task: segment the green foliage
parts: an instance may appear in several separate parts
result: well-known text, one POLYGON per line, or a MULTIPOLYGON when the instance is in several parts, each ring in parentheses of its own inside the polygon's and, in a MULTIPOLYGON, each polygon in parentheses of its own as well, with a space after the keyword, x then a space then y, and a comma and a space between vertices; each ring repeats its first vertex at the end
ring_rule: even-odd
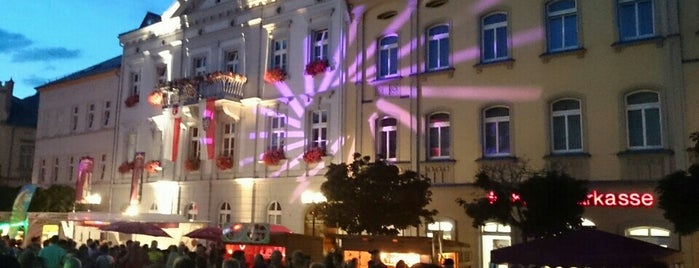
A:
POLYGON ((658 207, 664 210, 664 217, 668 220, 673 223, 675 231, 681 235, 687 235, 691 234, 699 229, 699 199, 699 165, 695 164, 690 167, 688 172, 678 171, 668 175, 659 181, 656 190, 659 194, 658 199, 658 207))
POLYGON ((350 234, 360 234, 364 232, 373 235, 396 235, 400 229, 404 229, 410 226, 417 227, 424 221, 433 222, 433 216, 437 214, 437 210, 429 210, 424 208, 431 202, 430 180, 412 171, 407 171, 400 173, 398 168, 383 161, 370 162, 370 158, 356 153, 353 163, 332 164, 325 175, 328 180, 321 185, 321 190, 328 201, 317 205, 318 216, 323 219, 327 226, 339 227, 350 234))
POLYGON ((53 185, 47 189, 39 188, 38 187, 28 210, 32 212, 68 212, 73 210, 75 198, 75 191, 72 187, 64 185, 53 185))
POLYGON ((487 195, 468 201, 458 197, 456 202, 463 207, 467 215, 473 219, 472 226, 477 227, 483 226, 487 221, 493 221, 512 226, 521 230, 523 239, 544 237, 553 235, 580 227, 584 208, 580 203, 586 199, 587 191, 587 182, 576 179, 562 172, 544 170, 536 172, 529 169, 525 161, 519 161, 514 164, 480 170, 476 176, 476 186, 484 190, 487 195))

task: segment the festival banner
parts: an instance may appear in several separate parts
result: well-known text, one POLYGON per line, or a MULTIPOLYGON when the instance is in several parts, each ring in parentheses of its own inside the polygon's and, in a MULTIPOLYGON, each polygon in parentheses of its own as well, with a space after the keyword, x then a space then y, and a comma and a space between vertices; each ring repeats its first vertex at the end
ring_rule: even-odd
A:
POLYGON ((203 138, 200 138, 200 143, 202 150, 207 152, 200 155, 200 159, 205 160, 210 160, 215 158, 215 134, 216 130, 215 125, 215 99, 209 97, 204 103, 200 103, 201 119, 201 125, 203 130, 205 134, 203 138))
POLYGON ((91 181, 94 165, 94 159, 86 156, 81 158, 78 165, 77 170, 77 175, 75 191, 75 203, 86 203, 86 197, 90 195, 91 181))
POLYGON ((144 169, 144 165, 145 153, 143 152, 137 152, 134 156, 133 165, 130 196, 129 204, 133 205, 134 204, 138 204, 140 201, 142 188, 141 190, 141 183, 144 169))
POLYGON ((12 208, 12 212, 10 218, 10 226, 9 233, 10 237, 14 237, 16 235, 18 227, 18 223, 26 221, 27 216, 27 212, 31 202, 33 196, 37 189, 37 185, 33 184, 27 184, 22 187, 17 194, 12 208))
POLYGON ((181 129, 180 125, 182 124, 181 109, 178 105, 170 108, 170 124, 167 125, 163 134, 164 136, 164 146, 163 156, 165 160, 176 161, 178 156, 179 150, 179 144, 181 129))

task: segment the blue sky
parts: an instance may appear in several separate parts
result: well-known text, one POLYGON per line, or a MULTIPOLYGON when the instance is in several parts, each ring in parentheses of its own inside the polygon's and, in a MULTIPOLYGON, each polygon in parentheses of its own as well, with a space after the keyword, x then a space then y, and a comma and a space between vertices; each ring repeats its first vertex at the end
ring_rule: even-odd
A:
POLYGON ((17 0, 3 0, 2 15, 0 15, 0 81, 6 81, 11 78, 15 81, 14 96, 21 98, 33 95, 36 87, 74 72, 121 54, 122 50, 118 41, 118 35, 138 27, 147 11, 161 15, 175 0, 48 0, 37 1, 17 0))

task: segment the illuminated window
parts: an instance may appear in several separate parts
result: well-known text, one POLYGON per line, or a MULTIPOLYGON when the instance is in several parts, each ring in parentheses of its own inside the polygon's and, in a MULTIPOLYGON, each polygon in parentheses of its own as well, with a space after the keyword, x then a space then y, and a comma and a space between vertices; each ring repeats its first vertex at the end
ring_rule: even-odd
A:
POLYGON ((207 73, 207 69, 206 64, 207 66, 207 60, 205 56, 199 56, 201 57, 196 57, 192 59, 192 65, 193 75, 196 76, 201 76, 207 73))
POLYGON ((379 130, 378 137, 379 142, 377 151, 379 155, 376 159, 384 159, 395 160, 397 156, 396 154, 397 146, 397 119, 388 117, 387 118, 383 118, 378 121, 379 130))
POLYGON ((328 44, 329 38, 327 28, 322 30, 315 31, 313 32, 312 56, 312 60, 328 60, 328 44))
POLYGON ((617 7, 617 15, 620 40, 625 41, 651 37, 655 35, 654 26, 654 8, 652 0, 618 0, 617 7))
POLYGON ((547 17, 547 48, 549 52, 553 52, 574 49, 578 47, 578 34, 577 9, 575 0, 564 0, 549 3, 546 7, 547 17))
POLYGON ((140 77, 139 73, 135 72, 131 72, 129 76, 129 84, 130 88, 129 95, 130 96, 140 95, 140 77))
POLYGON ((273 224, 282 224, 282 210, 281 206, 279 202, 272 202, 268 207, 267 213, 268 215, 268 223, 273 224))
POLYGON ((190 160, 191 159, 199 159, 200 155, 200 148, 199 133, 199 129, 196 127, 190 127, 189 132, 190 136, 189 147, 189 151, 188 151, 190 160))
POLYGON ((484 117, 483 127, 484 135, 483 139, 484 143, 484 156, 506 156, 510 154, 510 136, 509 125, 510 121, 509 110, 507 107, 494 107, 484 110, 484 117))
POLYGON ((379 59, 378 63, 379 75, 380 78, 393 76, 398 74, 398 37, 394 35, 383 38, 379 40, 379 59))
POLYGON ((236 124, 232 121, 223 122, 221 139, 221 155, 226 156, 233 156, 235 147, 235 128, 236 124))
POLYGON ((107 127, 110 125, 111 115, 111 103, 110 101, 106 101, 103 108, 102 125, 103 127, 107 127))
POLYGON ((507 14, 503 13, 494 13, 496 14, 489 15, 483 18, 482 23, 482 62, 488 62, 506 59, 508 58, 508 29, 507 14))
POLYGON ((224 226, 223 225, 231 222, 231 216, 232 212, 230 203, 226 202, 225 202, 221 204, 219 211, 219 215, 218 222, 220 226, 224 226))
POLYGON ((186 206, 185 211, 186 216, 189 221, 193 221, 197 220, 198 212, 198 207, 196 203, 191 203, 186 206))
POLYGON ((228 72, 236 73, 240 73, 239 66, 240 61, 239 60, 239 54, 237 50, 233 50, 225 52, 225 55, 224 70, 228 72))
POLYGON ((94 126, 96 107, 95 109, 95 104, 88 104, 87 107, 86 123, 88 129, 92 129, 94 126))
POLYGON ((449 53, 450 49, 449 40, 449 27, 446 25, 439 25, 431 28, 427 31, 428 35, 427 46, 427 70, 437 70, 447 68, 449 67, 449 53))
POLYGON ((626 96, 627 125, 628 139, 628 145, 630 149, 646 149, 659 148, 662 146, 661 137, 661 118, 659 97, 657 93, 648 91, 644 91, 631 94, 626 96))
POLYGON ((73 132, 77 131, 79 114, 79 107, 75 106, 70 110, 72 110, 71 119, 71 131, 73 132))
POLYGON ((282 150, 285 144, 286 128, 286 117, 282 115, 274 116, 269 118, 270 122, 270 129, 269 150, 282 150))
POLYGON ((311 112, 311 133, 310 148, 319 148, 326 149, 327 145, 327 136, 328 118, 328 114, 327 110, 317 110, 311 112))
POLYGON ((507 247, 511 245, 511 230, 510 226, 505 225, 494 222, 487 222, 481 229, 482 248, 480 253, 482 261, 482 267, 489 267, 506 268, 509 266, 505 264, 504 265, 490 266, 490 254, 491 250, 507 247))
POLYGON ((450 220, 440 220, 433 223, 428 224, 427 228, 426 237, 434 237, 436 232, 437 231, 441 231, 442 238, 446 240, 454 240, 454 225, 455 227, 454 221, 450 220))
POLYGON ((73 172, 75 169, 75 159, 72 155, 71 157, 69 157, 68 165, 68 169, 66 170, 66 174, 68 178, 69 181, 73 181, 72 180, 74 174, 73 172))
POLYGON ((53 181, 58 181, 58 177, 59 169, 60 168, 59 163, 60 163, 59 158, 55 158, 54 160, 54 164, 53 168, 52 177, 53 181))
POLYGON ((573 152, 578 152, 582 151, 582 131, 581 108, 580 101, 572 99, 564 99, 552 103, 551 108, 552 117, 551 122, 552 139, 553 151, 558 153, 573 152))
POLYGON ((670 238, 671 234, 670 230, 665 229, 651 226, 640 226, 626 229, 625 234, 628 237, 638 239, 646 242, 655 244, 664 247, 669 247, 671 240, 670 238))
POLYGON ((166 85, 166 84, 168 81, 167 65, 161 64, 163 65, 160 65, 156 66, 156 71, 157 85, 162 86, 166 85))
POLYGON ((449 114, 443 113, 437 113, 428 117, 428 133, 429 157, 433 159, 440 158, 448 158, 450 155, 450 121, 449 114))
POLYGON ((287 39, 277 39, 272 42, 272 57, 271 68, 278 68, 282 70, 282 71, 286 71, 287 59, 287 39))

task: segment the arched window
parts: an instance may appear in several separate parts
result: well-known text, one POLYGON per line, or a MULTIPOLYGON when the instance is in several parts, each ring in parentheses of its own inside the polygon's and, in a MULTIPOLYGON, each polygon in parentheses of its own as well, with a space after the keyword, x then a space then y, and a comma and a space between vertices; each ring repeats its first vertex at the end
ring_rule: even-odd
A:
POLYGON ((198 207, 196 203, 194 202, 192 202, 187 205, 185 209, 185 214, 187 218, 189 221, 193 221, 197 220, 198 212, 198 207))
POLYGON ((447 158, 450 156, 450 116, 446 113, 437 113, 429 116, 428 121, 428 153, 430 159, 447 158))
MULTIPOLYGON (((481 251, 482 267, 490 267, 490 251, 492 250, 510 246, 511 244, 511 230, 510 226, 505 225, 495 222, 487 222, 481 229, 482 248, 481 251)), ((498 265, 497 268, 507 268, 507 265, 498 265)))
POLYGON ((268 219, 268 223, 273 224, 282 224, 282 209, 280 203, 275 201, 271 203, 268 207, 267 211, 268 219))
POLYGON ((659 97, 657 92, 647 91, 633 93, 626 96, 627 125, 628 145, 630 149, 650 149, 662 147, 661 114, 659 97))
POLYGON ((636 227, 629 228, 625 230, 625 236, 637 239, 650 243, 665 247, 669 246, 671 241, 670 238, 671 234, 670 230, 662 228, 651 226, 640 226, 636 227))
POLYGON ((226 202, 224 202, 220 205, 218 216, 219 214, 218 221, 219 225, 222 226, 226 224, 231 222, 231 207, 230 203, 226 202))
POLYGON ((381 78, 393 76, 398 74, 397 68, 398 64, 398 35, 391 35, 381 38, 379 41, 379 45, 378 76, 381 78))
POLYGON ((484 156, 488 157, 501 156, 508 156, 510 153, 510 117, 509 108, 505 107, 494 107, 484 110, 483 129, 484 156))
POLYGON ((553 102, 551 105, 551 128, 552 148, 554 153, 578 152, 582 151, 582 128, 581 105, 579 100, 571 99, 563 99, 553 102))
POLYGON ((385 117, 378 121, 378 127, 379 131, 377 140, 378 144, 377 153, 381 155, 383 159, 389 159, 393 160, 396 159, 397 141, 397 119, 389 117, 385 117))

